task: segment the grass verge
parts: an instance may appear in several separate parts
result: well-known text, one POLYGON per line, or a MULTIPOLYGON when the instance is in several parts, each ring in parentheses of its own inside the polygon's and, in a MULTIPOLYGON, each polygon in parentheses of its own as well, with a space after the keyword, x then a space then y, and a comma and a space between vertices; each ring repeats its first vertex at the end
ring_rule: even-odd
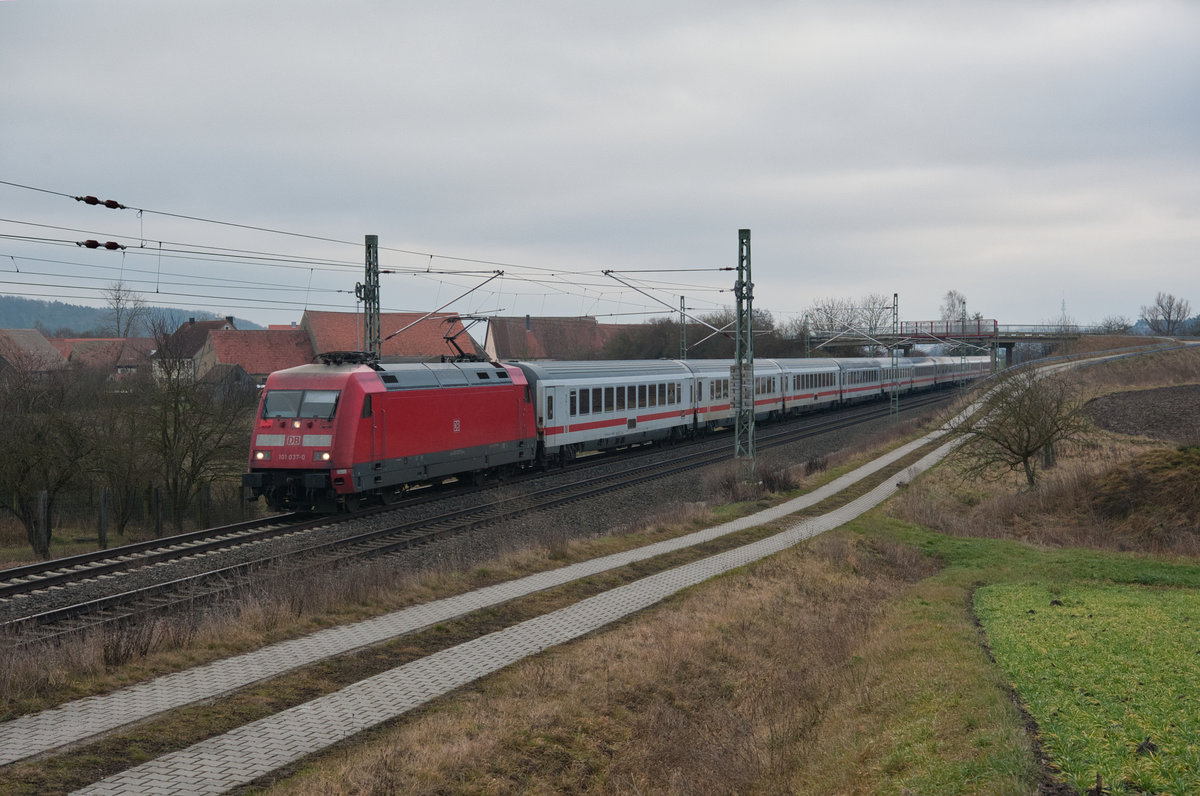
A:
POLYGON ((1168 589, 1123 585, 1083 585, 1006 584, 980 588, 975 595, 975 610, 987 632, 993 654, 1040 727, 1042 743, 1063 780, 1082 792, 1098 785, 1114 793, 1200 793, 1200 715, 1197 711, 1195 686, 1200 679, 1200 593, 1189 589, 1168 589))

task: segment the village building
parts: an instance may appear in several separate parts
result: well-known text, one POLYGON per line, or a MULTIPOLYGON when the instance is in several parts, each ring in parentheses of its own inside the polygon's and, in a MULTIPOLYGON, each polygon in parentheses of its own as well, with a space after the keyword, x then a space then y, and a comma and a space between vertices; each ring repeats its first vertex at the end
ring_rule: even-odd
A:
POLYGON ((498 317, 489 319, 484 348, 489 357, 497 361, 514 360, 587 360, 601 357, 605 344, 628 325, 620 324, 601 324, 593 317, 536 317, 527 315, 522 317, 498 317))

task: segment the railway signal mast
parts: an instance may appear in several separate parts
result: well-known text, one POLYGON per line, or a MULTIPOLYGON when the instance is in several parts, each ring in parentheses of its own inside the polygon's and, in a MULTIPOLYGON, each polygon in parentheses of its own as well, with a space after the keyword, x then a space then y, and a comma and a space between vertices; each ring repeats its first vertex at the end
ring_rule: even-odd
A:
POLYGON ((746 458, 753 461, 755 457, 754 424, 754 363, 752 318, 753 284, 751 280, 751 264, 750 229, 740 229, 739 236, 738 274, 734 289, 737 301, 735 362, 731 376, 735 402, 735 458, 746 458))
POLYGON ((376 363, 381 359, 381 348, 380 285, 379 280, 380 274, 378 256, 378 235, 365 235, 365 281, 356 285, 355 295, 363 303, 364 313, 364 325, 363 348, 376 363))

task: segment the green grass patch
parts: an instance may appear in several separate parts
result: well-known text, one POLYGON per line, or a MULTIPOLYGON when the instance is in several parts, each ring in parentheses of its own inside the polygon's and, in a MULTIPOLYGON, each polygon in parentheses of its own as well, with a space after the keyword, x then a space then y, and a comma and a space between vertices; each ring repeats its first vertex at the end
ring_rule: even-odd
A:
POLYGON ((1040 727, 1041 742, 1066 782, 1082 792, 1096 785, 1098 775, 1111 793, 1200 793, 1200 691, 1200 592, 1189 589, 1144 587, 1135 585, 1070 583, 1057 589, 1043 584, 1001 584, 977 589, 974 601, 976 613, 987 632, 994 656, 1040 727))

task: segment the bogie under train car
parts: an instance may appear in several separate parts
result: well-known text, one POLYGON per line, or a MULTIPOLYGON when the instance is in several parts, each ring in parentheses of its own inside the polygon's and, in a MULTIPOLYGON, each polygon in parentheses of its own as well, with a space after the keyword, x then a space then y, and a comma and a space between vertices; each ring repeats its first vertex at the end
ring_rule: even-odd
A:
MULTIPOLYGON (((253 435, 248 473, 242 478, 247 499, 263 496, 272 508, 328 511, 356 508, 363 500, 390 502, 411 485, 435 483, 450 477, 475 479, 573 458, 578 452, 609 449, 701 434, 733 423, 731 360, 368 364, 360 358, 334 356, 325 364, 308 365, 272 373, 266 382, 253 435)), ((893 387, 905 393, 966 382, 990 373, 989 358, 920 357, 899 359, 893 375, 891 359, 767 359, 754 362, 755 419, 762 420, 885 397, 893 387)))

